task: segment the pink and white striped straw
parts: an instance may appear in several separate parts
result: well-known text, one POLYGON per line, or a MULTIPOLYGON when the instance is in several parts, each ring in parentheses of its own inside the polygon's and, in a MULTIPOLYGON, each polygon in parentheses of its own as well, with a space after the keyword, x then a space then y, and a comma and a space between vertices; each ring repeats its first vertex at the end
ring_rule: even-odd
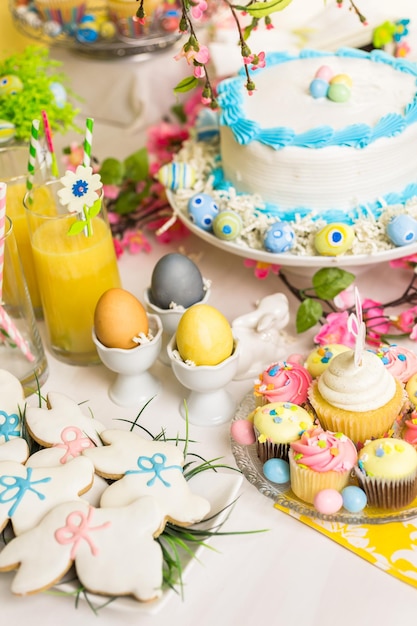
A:
POLYGON ((22 335, 4 308, 0 304, 0 327, 6 332, 9 337, 20 349, 26 358, 31 362, 35 361, 35 357, 31 351, 28 343, 22 335))
POLYGON ((3 279, 4 259, 5 239, 4 241, 5 233, 6 211, 6 206, 7 184, 3 182, 0 182, 0 301, 2 296, 3 279))

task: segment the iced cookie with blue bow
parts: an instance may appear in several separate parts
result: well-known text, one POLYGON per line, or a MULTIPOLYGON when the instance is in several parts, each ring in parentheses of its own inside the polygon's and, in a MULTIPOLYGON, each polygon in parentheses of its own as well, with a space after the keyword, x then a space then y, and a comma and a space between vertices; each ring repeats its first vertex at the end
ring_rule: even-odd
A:
POLYGON ((14 438, 21 436, 21 416, 25 407, 25 398, 23 388, 20 382, 16 377, 6 370, 0 369, 0 445, 8 442, 14 438))
POLYGON ((163 581, 163 559, 161 547, 154 538, 161 523, 161 512, 155 499, 150 497, 140 499, 123 508, 96 508, 83 501, 69 501, 56 506, 44 516, 37 526, 12 539, 0 553, 0 571, 18 570, 11 584, 13 594, 25 595, 48 589, 57 583, 74 564, 80 582, 88 591, 112 596, 131 595, 139 601, 149 601, 161 597, 163 581))
POLYGON ((182 525, 190 525, 203 519, 210 512, 210 503, 204 498, 193 494, 183 473, 184 455, 179 447, 168 442, 156 440, 147 440, 132 432, 113 429, 102 431, 101 436, 104 446, 85 450, 83 454, 93 462, 97 473, 105 478, 115 480, 104 492, 99 503, 102 507, 125 506, 142 496, 153 496, 164 514, 164 519, 182 525))

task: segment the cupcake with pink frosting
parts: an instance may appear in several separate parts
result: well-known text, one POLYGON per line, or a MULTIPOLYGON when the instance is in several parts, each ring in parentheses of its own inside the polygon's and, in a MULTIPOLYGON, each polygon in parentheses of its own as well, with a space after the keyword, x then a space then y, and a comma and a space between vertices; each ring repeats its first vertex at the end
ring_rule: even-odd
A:
POLYGON ((290 444, 289 456, 291 488, 295 495, 302 500, 312 504, 317 493, 324 489, 334 489, 340 492, 348 484, 351 471, 354 467, 357 460, 357 451, 353 442, 345 434, 323 430, 321 427, 315 427, 302 433, 300 439, 290 444))
POLYGON ((415 409, 411 414, 404 422, 404 428, 402 434, 402 438, 410 444, 417 448, 417 412, 415 409))
POLYGON ((254 392, 257 406, 262 406, 268 403, 277 402, 288 402, 299 405, 306 404, 307 398, 308 390, 312 380, 312 376, 304 366, 296 362, 282 361, 271 364, 260 374, 259 378, 255 381, 254 392))
POLYGON ((395 378, 401 382, 406 383, 413 375, 417 373, 417 355, 409 349, 394 344, 387 346, 381 346, 377 349, 372 351, 379 357, 386 368, 391 374, 395 378))

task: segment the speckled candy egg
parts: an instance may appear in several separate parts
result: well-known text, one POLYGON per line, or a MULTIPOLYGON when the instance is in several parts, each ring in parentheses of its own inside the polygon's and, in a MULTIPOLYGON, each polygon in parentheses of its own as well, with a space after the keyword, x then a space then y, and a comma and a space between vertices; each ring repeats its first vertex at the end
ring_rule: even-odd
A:
POLYGON ((386 226, 386 234, 394 245, 398 247, 413 243, 417 240, 417 220, 406 214, 401 214, 393 218, 386 226))
POLYGON ((0 144, 6 143, 10 141, 15 137, 16 131, 15 125, 13 123, 6 120, 0 120, 0 144))
POLYGON ((270 481, 277 484, 282 484, 287 483, 290 479, 290 472, 289 463, 283 459, 277 458, 271 458, 266 461, 263 466, 263 473, 266 478, 270 481))
POLYGON ((231 210, 224 210, 217 214, 213 219, 212 226, 215 236, 222 240, 231 241, 235 240, 240 235, 242 228, 242 220, 239 214, 231 210))
POLYGON ((320 491, 315 495, 314 500, 314 506, 319 513, 331 515, 336 513, 342 508, 343 504, 343 498, 340 492, 334 489, 324 489, 320 491))
POLYGON ((104 346, 111 348, 131 349, 139 345, 132 339, 142 334, 147 335, 149 330, 149 324, 147 314, 145 309, 139 300, 132 293, 120 288, 112 288, 103 293, 96 305, 94 316, 94 329, 97 337, 104 346))
POLYGON ((171 253, 162 257, 156 264, 152 273, 150 291, 149 293, 150 301, 161 309, 169 309, 171 304, 174 303, 187 308, 203 299, 205 293, 204 288, 204 282, 200 270, 192 260, 186 256, 179 253, 171 253))
POLYGON ((204 304, 196 304, 185 311, 179 322, 176 333, 176 340, 177 348, 181 357, 185 361, 191 361, 198 366, 216 366, 232 355, 233 349, 233 337, 231 327, 225 316, 214 307, 204 304))
POLYGON ((354 232, 351 226, 341 223, 332 223, 323 228, 315 235, 314 242, 315 248, 320 255, 327 256, 337 256, 349 250, 352 246, 354 239, 354 232))
POLYGON ((328 99, 334 102, 341 103, 345 102, 349 100, 351 95, 351 90, 346 84, 342 83, 330 83, 327 94, 328 99))
POLYGON ((349 485, 342 490, 341 493, 343 500, 343 505, 346 510, 352 513, 356 513, 362 511, 366 507, 367 503, 367 497, 365 492, 360 488, 354 485, 349 485))
POLYGON ((219 208, 212 196, 206 193, 200 193, 191 197, 188 204, 188 213, 191 220, 195 225, 206 231, 211 232, 213 228, 213 221, 219 212, 219 208))
POLYGON ((19 92, 23 89, 23 84, 20 78, 16 75, 10 74, 12 75, 5 75, 0 78, 0 96, 13 95, 19 92))
POLYGON ((270 226, 265 234, 264 241, 264 246, 267 251, 273 253, 282 253, 286 252, 292 248, 295 242, 295 235, 291 226, 285 222, 277 222, 270 226))

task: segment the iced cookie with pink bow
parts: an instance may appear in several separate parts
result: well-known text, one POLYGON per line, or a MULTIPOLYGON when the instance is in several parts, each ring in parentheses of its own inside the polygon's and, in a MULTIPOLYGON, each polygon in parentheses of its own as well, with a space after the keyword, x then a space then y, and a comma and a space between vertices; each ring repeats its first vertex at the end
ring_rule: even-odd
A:
POLYGON ((163 559, 161 547, 155 539, 163 517, 156 500, 150 497, 139 499, 125 507, 107 508, 96 508, 83 501, 69 501, 56 506, 44 516, 37 526, 12 539, 0 553, 0 571, 18 570, 11 584, 11 591, 18 595, 27 595, 50 588, 57 584, 74 563, 81 584, 90 592, 113 596, 130 595, 141 601, 150 601, 161 596, 163 579, 163 559))
POLYGON ((0 530, 3 530, 10 519, 15 534, 18 535, 35 526, 47 512, 60 503, 76 499, 88 490, 92 486, 94 471, 94 466, 90 460, 81 456, 67 464, 56 467, 49 467, 31 468, 14 461, 6 461, 0 462, 0 530))
POLYGON ((210 512, 210 504, 206 499, 193 494, 189 484, 183 475, 184 454, 178 446, 159 440, 147 440, 132 432, 113 429, 102 431, 101 436, 104 446, 86 449, 83 454, 93 462, 97 473, 105 478, 115 480, 103 493, 99 504, 104 507, 124 506, 143 496, 152 496, 158 503, 164 517, 164 523, 169 520, 180 525, 190 525, 203 519, 210 512))
POLYGON ((48 450, 43 451, 46 463, 50 457, 48 464, 64 463, 79 456, 85 449, 101 445, 100 433, 106 428, 97 420, 84 414, 80 406, 73 400, 61 393, 51 391, 47 396, 47 408, 33 407, 27 407, 25 419, 27 428, 30 435, 35 441, 48 450))

